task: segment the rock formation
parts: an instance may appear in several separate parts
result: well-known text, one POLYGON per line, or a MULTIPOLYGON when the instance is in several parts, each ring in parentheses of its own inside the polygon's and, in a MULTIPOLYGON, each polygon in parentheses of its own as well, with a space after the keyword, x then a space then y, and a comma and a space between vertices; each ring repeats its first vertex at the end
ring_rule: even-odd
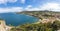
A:
POLYGON ((7 26, 4 20, 0 20, 0 31, 9 31, 11 27, 7 26))

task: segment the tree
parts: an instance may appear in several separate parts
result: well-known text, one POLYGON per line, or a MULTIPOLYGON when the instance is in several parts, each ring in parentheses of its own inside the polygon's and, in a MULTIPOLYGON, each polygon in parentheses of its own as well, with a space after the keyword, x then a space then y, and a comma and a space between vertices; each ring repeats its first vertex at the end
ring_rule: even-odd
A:
POLYGON ((60 21, 57 20, 53 22, 52 27, 54 31, 57 31, 59 29, 60 25, 60 21))

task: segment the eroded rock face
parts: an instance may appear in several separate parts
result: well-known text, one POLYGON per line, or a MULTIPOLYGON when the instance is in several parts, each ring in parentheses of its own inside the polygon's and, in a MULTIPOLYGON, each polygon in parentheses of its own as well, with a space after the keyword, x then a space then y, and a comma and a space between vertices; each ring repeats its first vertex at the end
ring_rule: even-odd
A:
POLYGON ((0 20, 0 31, 9 31, 10 29, 10 27, 6 25, 5 21, 4 20, 0 20))
POLYGON ((5 28, 5 21, 1 20, 0 21, 0 31, 6 31, 5 28))
POLYGON ((0 26, 0 31, 6 31, 4 27, 0 26))

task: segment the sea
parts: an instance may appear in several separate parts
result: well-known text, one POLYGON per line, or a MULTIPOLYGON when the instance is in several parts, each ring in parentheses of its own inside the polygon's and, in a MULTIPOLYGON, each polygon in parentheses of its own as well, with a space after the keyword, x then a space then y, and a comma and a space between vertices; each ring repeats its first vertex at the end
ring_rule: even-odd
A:
POLYGON ((11 13, 0 13, 0 19, 1 17, 4 21, 5 19, 6 25, 11 25, 16 26, 25 24, 30 23, 30 24, 34 23, 38 21, 38 17, 37 19, 36 17, 23 14, 11 13))

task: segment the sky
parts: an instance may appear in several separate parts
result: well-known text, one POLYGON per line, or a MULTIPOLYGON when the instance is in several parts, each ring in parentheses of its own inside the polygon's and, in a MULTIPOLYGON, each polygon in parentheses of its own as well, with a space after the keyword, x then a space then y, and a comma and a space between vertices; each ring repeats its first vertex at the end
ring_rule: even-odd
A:
POLYGON ((60 0, 0 0, 0 13, 12 12, 16 12, 27 11, 36 11, 45 10, 56 11, 60 11, 60 0))

